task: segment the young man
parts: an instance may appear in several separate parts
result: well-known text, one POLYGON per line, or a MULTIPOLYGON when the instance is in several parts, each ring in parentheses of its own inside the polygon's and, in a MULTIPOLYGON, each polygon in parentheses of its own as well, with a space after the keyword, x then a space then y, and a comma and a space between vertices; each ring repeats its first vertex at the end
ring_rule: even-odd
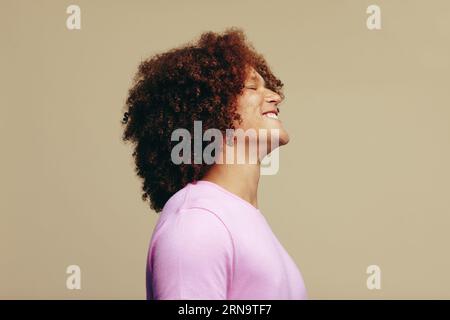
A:
MULTIPOLYGON (((129 93, 124 121, 126 125, 123 140, 135 143, 134 154, 137 174, 143 179, 143 199, 149 199, 152 209, 161 213, 150 242, 147 263, 147 299, 307 299, 306 291, 302 276, 295 263, 277 239, 258 207, 257 194, 262 158, 278 147, 288 143, 289 136, 278 117, 280 103, 283 99, 282 82, 274 76, 262 55, 258 54, 246 40, 242 30, 232 28, 221 34, 210 32, 202 34, 198 42, 186 45, 155 56, 141 63, 134 84, 129 93), (220 148, 214 152, 214 158, 223 160, 209 163, 195 161, 196 153, 184 148, 182 158, 193 161, 174 161, 174 148, 178 142, 173 140, 173 132, 182 129, 195 139, 195 121, 201 121, 202 133, 213 128, 227 137, 218 141, 220 148), (242 161, 235 161, 240 146, 247 150, 256 144, 257 148, 256 162, 250 161, 250 153, 244 153, 242 161), (225 134, 228 129, 257 132, 255 135, 238 139, 237 135, 229 137, 225 134), (225 160, 227 154, 233 154, 231 162, 225 160)), ((203 157, 206 141, 202 140, 200 153, 203 157)), ((187 147, 199 142, 188 141, 187 147)))

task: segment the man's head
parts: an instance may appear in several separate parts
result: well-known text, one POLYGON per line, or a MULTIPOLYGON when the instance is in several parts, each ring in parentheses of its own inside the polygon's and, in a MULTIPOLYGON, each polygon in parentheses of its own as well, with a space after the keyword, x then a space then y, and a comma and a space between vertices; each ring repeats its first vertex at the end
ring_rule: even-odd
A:
POLYGON ((246 40, 244 33, 238 29, 232 28, 221 34, 211 32, 203 33, 198 41, 163 53, 157 54, 141 63, 126 101, 123 140, 132 142, 135 146, 133 154, 136 166, 136 172, 143 180, 143 200, 149 198, 151 206, 158 213, 170 197, 188 183, 202 178, 210 166, 204 163, 174 164, 171 160, 171 150, 175 144, 171 139, 172 131, 183 127, 194 136, 194 121, 202 121, 202 130, 217 129, 224 133, 228 129, 280 129, 280 145, 287 143, 290 138, 281 123, 271 112, 277 113, 278 104, 283 100, 282 82, 274 76, 262 55, 258 54, 246 40))

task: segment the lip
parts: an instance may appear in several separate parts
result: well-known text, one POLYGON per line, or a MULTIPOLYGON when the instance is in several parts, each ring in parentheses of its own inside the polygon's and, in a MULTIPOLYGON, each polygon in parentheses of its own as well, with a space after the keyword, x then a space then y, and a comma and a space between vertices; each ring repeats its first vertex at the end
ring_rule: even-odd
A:
POLYGON ((270 120, 281 121, 278 117, 278 112, 279 114, 278 110, 268 110, 270 111, 266 111, 262 113, 262 117, 265 118, 269 118, 270 120), (274 114, 274 116, 270 116, 267 114, 274 114))
POLYGON ((269 113, 274 113, 278 116, 279 115, 279 111, 277 107, 276 109, 273 109, 267 110, 263 112, 262 111, 262 115, 269 113))

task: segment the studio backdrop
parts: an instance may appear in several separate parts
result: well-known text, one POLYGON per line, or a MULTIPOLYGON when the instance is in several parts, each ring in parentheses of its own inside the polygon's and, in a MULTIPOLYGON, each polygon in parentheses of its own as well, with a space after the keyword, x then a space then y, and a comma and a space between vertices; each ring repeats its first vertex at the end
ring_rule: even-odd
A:
POLYGON ((264 55, 273 71, 284 83, 285 99, 282 103, 282 119, 291 136, 291 143, 281 148, 279 171, 275 174, 262 177, 258 197, 262 209, 274 232, 300 268, 311 299, 339 299, 450 298, 450 165, 450 2, 445 0, 421 1, 364 0, 252 1, 100 1, 1 0, 0 5, 0 106, 1 151, 0 182, 0 299, 145 299, 145 266, 149 241, 158 216, 141 197, 141 182, 135 174, 131 146, 122 142, 122 119, 126 97, 139 63, 151 56, 194 40, 205 31, 221 32, 230 27, 241 28, 255 48, 264 55), (72 286, 76 274, 79 287, 72 286))

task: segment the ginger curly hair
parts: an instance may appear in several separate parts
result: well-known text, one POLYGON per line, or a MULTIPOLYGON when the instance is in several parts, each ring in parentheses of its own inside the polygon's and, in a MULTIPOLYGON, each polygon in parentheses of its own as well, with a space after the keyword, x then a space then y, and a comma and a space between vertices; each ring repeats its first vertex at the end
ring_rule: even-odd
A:
POLYGON ((141 62, 134 77, 132 86, 129 90, 122 122, 124 129, 122 140, 132 142, 134 147, 133 154, 136 174, 143 180, 142 191, 142 201, 150 200, 150 207, 157 212, 161 211, 169 198, 188 183, 201 179, 211 165, 203 164, 174 164, 171 160, 171 149, 177 142, 171 141, 171 133, 178 128, 186 128, 193 138, 194 121, 202 121, 202 132, 213 127, 224 132, 228 128, 234 128, 233 121, 241 121, 240 115, 236 112, 238 96, 242 93, 249 68, 253 67, 264 79, 267 87, 277 93, 283 98, 282 88, 283 84, 271 71, 263 56, 255 51, 252 45, 246 39, 244 32, 238 28, 229 28, 222 33, 206 32, 201 35, 197 42, 190 42, 182 46, 153 56, 141 62))

